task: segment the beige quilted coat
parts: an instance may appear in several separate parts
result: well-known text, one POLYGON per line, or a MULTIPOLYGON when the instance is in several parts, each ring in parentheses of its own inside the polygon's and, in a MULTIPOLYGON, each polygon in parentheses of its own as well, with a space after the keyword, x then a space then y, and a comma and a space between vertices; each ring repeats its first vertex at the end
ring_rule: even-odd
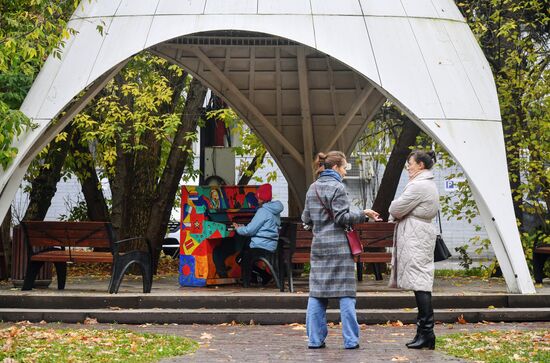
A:
POLYGON ((392 260, 392 268, 389 286, 407 290, 422 291, 432 291, 434 271, 434 252, 436 233, 432 220, 436 216, 439 206, 439 198, 436 186, 433 179, 433 173, 429 170, 424 170, 406 185, 402 195, 391 203, 389 210, 390 218, 397 222, 394 238, 394 246, 392 260))

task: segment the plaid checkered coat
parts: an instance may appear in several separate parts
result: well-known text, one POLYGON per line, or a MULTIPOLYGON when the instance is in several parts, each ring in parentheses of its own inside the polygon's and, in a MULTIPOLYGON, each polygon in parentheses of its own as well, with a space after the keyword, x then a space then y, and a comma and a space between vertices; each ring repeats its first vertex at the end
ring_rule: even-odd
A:
POLYGON ((320 298, 354 297, 356 296, 355 263, 350 252, 344 229, 346 225, 365 222, 366 218, 361 210, 350 206, 344 184, 330 176, 322 176, 311 185, 306 195, 305 207, 302 216, 302 221, 307 224, 313 225, 313 239, 311 249, 311 266, 309 282, 310 296, 320 298), (332 211, 334 220, 321 205, 321 202, 332 211), (316 193, 315 187, 319 195, 320 201, 316 193))

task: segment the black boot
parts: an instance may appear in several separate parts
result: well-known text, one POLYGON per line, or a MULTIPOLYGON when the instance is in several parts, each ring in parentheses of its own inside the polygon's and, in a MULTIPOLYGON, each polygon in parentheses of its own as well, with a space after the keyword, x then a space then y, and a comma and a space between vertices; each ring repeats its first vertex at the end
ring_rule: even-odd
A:
POLYGON ((414 290, 416 303, 418 310, 416 324, 417 327, 416 334, 412 340, 406 343, 406 345, 407 347, 412 344, 416 342, 420 334, 420 308, 418 308, 420 304, 419 305, 418 292, 414 290))
POLYGON ((417 340, 413 343, 407 345, 408 348, 413 349, 418 349, 427 348, 432 350, 435 349, 434 319, 432 304, 431 292, 419 291, 414 293, 417 298, 417 302, 419 311, 419 334, 417 340))

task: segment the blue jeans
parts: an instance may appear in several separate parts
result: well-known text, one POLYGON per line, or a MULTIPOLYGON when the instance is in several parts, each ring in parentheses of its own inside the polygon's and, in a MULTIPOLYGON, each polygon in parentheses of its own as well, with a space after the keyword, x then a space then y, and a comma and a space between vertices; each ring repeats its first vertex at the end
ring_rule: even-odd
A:
MULTIPOLYGON (((306 329, 310 347, 319 347, 324 343, 328 333, 327 327, 326 312, 328 302, 328 298, 321 298, 309 297, 306 316, 306 329)), ((352 297, 339 297, 340 311, 340 315, 342 323, 342 334, 345 348, 352 348, 359 344, 359 327, 355 309, 356 299, 352 297)))

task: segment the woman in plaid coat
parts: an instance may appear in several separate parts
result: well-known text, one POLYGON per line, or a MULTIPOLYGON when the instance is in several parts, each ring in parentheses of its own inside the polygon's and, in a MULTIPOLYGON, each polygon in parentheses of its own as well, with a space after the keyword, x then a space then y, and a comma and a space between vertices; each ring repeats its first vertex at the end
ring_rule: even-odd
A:
POLYGON ((311 266, 309 283, 310 291, 307 310, 306 326, 310 349, 324 348, 327 334, 326 310, 329 298, 338 298, 340 303, 340 310, 344 343, 345 349, 355 349, 359 347, 359 327, 357 321, 355 309, 356 284, 355 275, 355 265, 344 230, 346 226, 364 222, 370 217, 379 221, 379 214, 369 209, 363 211, 350 206, 345 187, 342 181, 351 165, 347 163, 344 153, 337 151, 332 151, 326 154, 318 153, 315 163, 318 179, 310 186, 306 196, 305 206, 302 216, 302 221, 313 228, 313 237, 310 262, 311 266))

